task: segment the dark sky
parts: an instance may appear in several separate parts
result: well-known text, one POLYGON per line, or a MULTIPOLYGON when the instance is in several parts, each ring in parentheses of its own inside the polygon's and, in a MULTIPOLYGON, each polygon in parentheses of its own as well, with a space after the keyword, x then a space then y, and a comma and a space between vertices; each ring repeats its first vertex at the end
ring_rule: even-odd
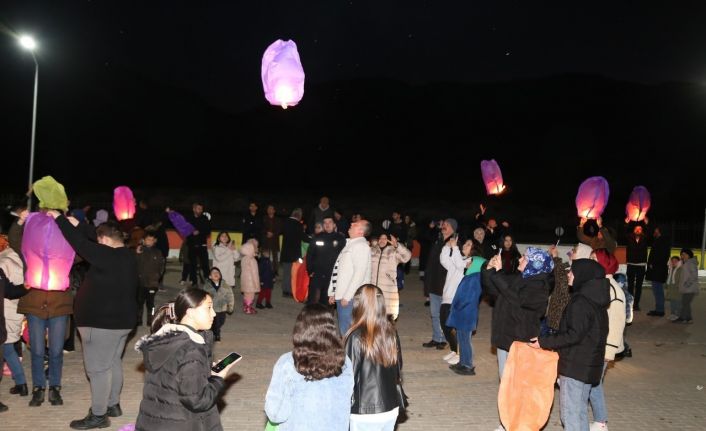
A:
MULTIPOLYGON (((544 175, 562 179, 562 200, 571 203, 580 180, 593 175, 607 176, 622 199, 634 185, 645 184, 661 199, 688 194, 689 187, 701 182, 698 158, 706 138, 706 79, 706 4, 702 1, 656 2, 628 1, 573 2, 501 1, 143 1, 6 0, 0 3, 0 110, 2 148, 10 162, 2 189, 22 188, 26 177, 31 115, 33 62, 17 45, 12 33, 32 33, 39 42, 40 80, 36 178, 51 172, 70 187, 106 187, 124 183, 157 186, 230 186, 234 172, 269 187, 284 183, 296 172, 297 186, 317 188, 320 182, 348 186, 364 180, 374 189, 381 181, 394 186, 398 173, 393 169, 375 169, 372 161, 381 156, 392 166, 406 166, 413 186, 441 181, 460 193, 480 193, 478 162, 483 158, 496 158, 514 184, 517 196, 529 196, 529 179, 544 175), (296 40, 307 78, 303 103, 285 112, 265 103, 260 78, 260 61, 265 48, 277 38, 296 40), (364 147, 359 164, 374 167, 364 176, 355 175, 346 166, 353 145, 364 147), (333 161, 335 176, 322 179, 313 166, 333 161), (182 166, 195 167, 209 175, 174 175, 182 166), (272 169, 265 176, 256 164, 265 156, 272 169), (218 159, 228 160, 228 170, 210 169, 218 159), (412 143, 422 143, 429 152, 410 151, 412 143), (452 169, 443 162, 448 154, 455 156, 452 169), (272 150, 284 142, 289 149, 272 150)), ((704 193, 700 193, 694 207, 701 207, 704 193)))

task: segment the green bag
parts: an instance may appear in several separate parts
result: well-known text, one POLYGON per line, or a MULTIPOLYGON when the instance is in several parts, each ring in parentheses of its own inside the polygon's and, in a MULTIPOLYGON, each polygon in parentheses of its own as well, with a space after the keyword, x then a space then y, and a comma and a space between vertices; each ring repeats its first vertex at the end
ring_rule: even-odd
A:
POLYGON ((278 429, 278 425, 276 424, 274 424, 268 420, 267 421, 265 431, 277 431, 278 429))

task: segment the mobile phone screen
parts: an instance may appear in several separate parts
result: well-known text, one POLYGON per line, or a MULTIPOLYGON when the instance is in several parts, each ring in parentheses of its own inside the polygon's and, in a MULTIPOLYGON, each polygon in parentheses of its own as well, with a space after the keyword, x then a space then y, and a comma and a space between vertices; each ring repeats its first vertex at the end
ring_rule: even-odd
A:
POLYGON ((243 357, 241 355, 235 352, 232 352, 212 367, 212 370, 217 373, 221 371, 229 365, 233 363, 238 362, 243 357))

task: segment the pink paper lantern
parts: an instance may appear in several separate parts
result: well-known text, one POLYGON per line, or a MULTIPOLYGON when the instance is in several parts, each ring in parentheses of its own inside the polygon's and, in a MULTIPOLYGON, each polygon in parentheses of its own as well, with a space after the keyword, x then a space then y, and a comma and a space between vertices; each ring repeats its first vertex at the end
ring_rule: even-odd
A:
POLYGON ((273 105, 281 106, 285 109, 289 106, 295 106, 303 98, 305 76, 295 42, 291 40, 286 41, 277 40, 267 48, 262 58, 261 75, 266 99, 273 105))
POLYGON ((117 220, 121 221, 134 218, 136 207, 135 199, 133 194, 129 187, 125 186, 119 186, 114 189, 113 209, 117 220))
POLYGON ((486 160, 481 161, 481 170, 482 176, 486 189, 488 195, 497 195, 503 192, 505 188, 501 171, 497 163, 494 159, 486 160))
POLYGON ((595 219, 601 216, 607 204, 609 196, 609 186, 607 180, 599 176, 591 177, 582 182, 579 188, 576 198, 576 205, 578 216, 584 218, 595 219))
POLYGON ((50 291, 66 291, 69 287, 69 273, 74 261, 75 253, 73 249, 65 239, 54 219, 45 213, 31 213, 26 219, 22 241, 21 249, 26 262, 25 283, 34 288, 50 291))
POLYGON ((629 220, 635 222, 643 221, 651 205, 651 197, 649 191, 643 186, 636 186, 632 191, 626 206, 626 214, 629 220))

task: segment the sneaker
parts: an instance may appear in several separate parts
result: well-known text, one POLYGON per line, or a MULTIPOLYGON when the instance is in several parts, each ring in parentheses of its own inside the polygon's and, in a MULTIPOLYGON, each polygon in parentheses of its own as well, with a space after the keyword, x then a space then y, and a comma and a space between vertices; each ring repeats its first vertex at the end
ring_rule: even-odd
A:
POLYGON ((106 414, 110 417, 117 417, 122 416, 123 412, 119 403, 113 406, 109 406, 107 409, 107 413, 106 414))
POLYGON ((273 308, 272 304, 268 302, 268 304, 267 302, 265 306, 267 309, 271 309, 273 308))
POLYGON ((447 344, 446 342, 438 342, 436 346, 437 351, 438 350, 442 350, 446 348, 447 344))
POLYGON ((50 386, 48 392, 47 400, 51 403, 51 405, 55 406, 59 405, 63 405, 63 400, 60 393, 61 387, 62 386, 50 386))
POLYGON ((42 406, 40 405, 44 402, 45 396, 45 388, 37 386, 36 385, 33 389, 32 394, 32 398, 29 403, 29 406, 42 406))
POLYGON ((460 356, 458 355, 454 355, 454 356, 447 360, 446 362, 451 365, 455 365, 459 364, 460 360, 460 356))
POLYGON ((452 351, 443 357, 444 362, 445 361, 447 361, 453 357, 457 355, 456 352, 452 351))
POLYGON ((449 368, 450 369, 457 374, 462 375, 475 375, 475 367, 468 367, 464 365, 458 364, 453 364, 455 365, 450 365, 449 368))
POLYGON ((11 393, 10 394, 22 396, 27 396, 28 394, 28 388, 26 384, 21 384, 11 387, 9 391, 11 393))
POLYGON ((666 313, 655 310, 650 310, 647 314, 648 316, 663 317, 665 314, 666 313))
POLYGON ((605 422, 592 422, 590 426, 590 431, 608 431, 608 428, 605 422))
POLYGON ((667 320, 673 321, 679 318, 679 316, 674 314, 672 314, 666 318, 669 319, 667 320))
POLYGON ((259 309, 263 309, 266 307, 263 304, 259 303, 257 305, 256 303, 256 308, 259 309))
POLYGON ((436 347, 439 343, 433 340, 429 340, 431 341, 422 344, 423 347, 427 348, 431 348, 436 347))
POLYGON ((4 412, 9 410, 8 406, 7 406, 1 402, 0 403, 0 413, 4 412))

